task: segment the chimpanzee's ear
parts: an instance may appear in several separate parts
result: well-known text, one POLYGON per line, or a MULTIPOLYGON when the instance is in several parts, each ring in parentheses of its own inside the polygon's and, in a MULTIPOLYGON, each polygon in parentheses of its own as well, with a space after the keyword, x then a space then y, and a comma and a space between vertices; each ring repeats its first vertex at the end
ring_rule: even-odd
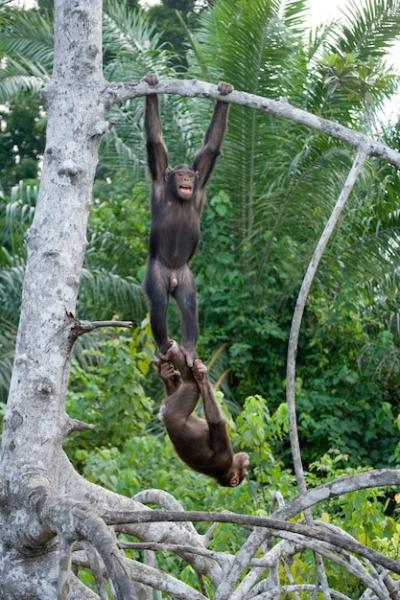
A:
POLYGON ((168 176, 169 176, 173 169, 169 166, 167 166, 165 170, 164 177, 165 180, 167 180, 168 176))

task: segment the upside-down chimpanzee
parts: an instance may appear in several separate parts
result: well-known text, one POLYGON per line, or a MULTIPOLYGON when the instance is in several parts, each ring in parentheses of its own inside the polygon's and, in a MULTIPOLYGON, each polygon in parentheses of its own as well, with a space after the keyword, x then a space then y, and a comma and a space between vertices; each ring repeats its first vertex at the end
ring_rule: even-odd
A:
MULTIPOLYGON (((229 106, 226 102, 220 101, 216 103, 212 119, 206 134, 203 145, 195 157, 192 166, 181 165, 173 169, 169 167, 166 148, 163 141, 157 94, 146 96, 145 127, 148 163, 152 180, 151 203, 151 224, 148 265, 145 281, 145 290, 150 302, 150 318, 153 335, 161 355, 167 351, 169 344, 167 324, 167 311, 169 295, 174 297, 181 312, 182 324, 182 347, 188 366, 193 366, 197 336, 197 320, 196 291, 192 273, 188 264, 194 253, 200 237, 200 219, 206 196, 205 189, 223 140, 229 106)), ((224 95, 231 93, 234 87, 221 81, 218 86, 219 94, 224 95)), ((151 86, 158 85, 158 77, 152 73, 143 78, 151 86)))
POLYGON ((195 359, 192 369, 187 367, 185 357, 182 351, 175 342, 171 342, 170 346, 164 358, 161 358, 158 364, 158 373, 164 384, 167 396, 161 408, 161 415, 169 436, 179 457, 190 467, 199 472, 215 478, 221 486, 238 486, 246 476, 249 464, 249 458, 246 452, 234 453, 227 433, 225 419, 215 399, 214 393, 208 377, 207 368, 199 359, 195 359), (203 401, 205 420, 192 414, 201 395, 203 401), (179 370, 175 371, 173 364, 179 370))

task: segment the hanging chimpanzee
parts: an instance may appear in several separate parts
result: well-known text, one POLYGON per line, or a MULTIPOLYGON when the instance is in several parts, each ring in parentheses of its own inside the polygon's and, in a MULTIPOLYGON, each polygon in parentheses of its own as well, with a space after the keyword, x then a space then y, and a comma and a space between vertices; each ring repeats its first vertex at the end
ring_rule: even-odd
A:
POLYGON ((215 399, 214 393, 208 377, 207 368, 199 359, 195 359, 192 369, 187 367, 183 352, 176 343, 172 342, 164 358, 158 362, 158 373, 164 383, 167 395, 161 409, 161 415, 169 436, 179 457, 190 467, 199 472, 215 478, 221 486, 238 486, 247 474, 249 464, 249 458, 246 452, 234 453, 227 433, 225 419, 215 399), (203 400, 205 420, 192 415, 201 394, 203 400), (173 365, 179 370, 176 372, 173 365))
MULTIPOLYGON (((197 336, 197 320, 196 291, 192 273, 188 264, 194 253, 200 236, 200 219, 206 196, 205 189, 223 140, 229 106, 226 102, 218 101, 202 147, 194 159, 192 166, 181 165, 172 169, 168 166, 168 160, 166 148, 163 142, 157 94, 146 96, 145 129, 149 170, 152 178, 151 209, 152 213, 148 264, 145 282, 145 290, 150 302, 150 317, 153 336, 161 354, 165 354, 169 345, 167 322, 167 311, 169 294, 175 298, 182 316, 182 347, 188 366, 193 366, 197 336)), ((220 81, 217 89, 221 95, 230 94, 234 88, 230 85, 220 81)), ((152 73, 143 78, 151 86, 158 85, 158 77, 152 73)))

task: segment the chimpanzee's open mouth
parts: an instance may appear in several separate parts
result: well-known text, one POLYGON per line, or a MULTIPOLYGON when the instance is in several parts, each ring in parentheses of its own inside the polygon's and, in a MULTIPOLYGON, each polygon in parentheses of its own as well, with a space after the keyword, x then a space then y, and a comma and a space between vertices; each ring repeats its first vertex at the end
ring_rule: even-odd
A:
POLYGON ((183 193, 184 195, 188 195, 192 193, 192 188, 191 186, 181 185, 179 187, 179 191, 183 193))

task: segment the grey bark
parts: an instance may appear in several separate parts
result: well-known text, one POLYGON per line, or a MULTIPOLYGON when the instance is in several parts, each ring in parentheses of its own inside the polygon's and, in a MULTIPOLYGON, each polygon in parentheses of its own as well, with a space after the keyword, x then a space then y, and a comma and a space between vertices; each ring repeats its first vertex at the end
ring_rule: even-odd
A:
MULTIPOLYGON (((199 575, 206 575, 217 590, 215 598, 242 598, 251 587, 250 578, 233 593, 234 586, 247 568, 265 566, 270 572, 270 584, 288 552, 310 547, 326 553, 350 572, 356 571, 367 586, 370 580, 354 557, 342 558, 344 552, 355 552, 368 559, 379 574, 381 564, 386 570, 380 578, 386 584, 374 590, 379 598, 395 588, 388 572, 400 573, 399 563, 370 550, 339 532, 287 522, 288 518, 329 497, 365 487, 398 484, 400 477, 397 471, 375 472, 341 480, 305 493, 263 520, 228 515, 208 518, 215 521, 232 521, 256 528, 236 557, 206 550, 212 529, 204 536, 199 535, 190 520, 200 518, 197 513, 185 514, 177 501, 159 489, 144 492, 134 499, 125 498, 87 482, 76 473, 62 450, 63 439, 73 431, 92 426, 69 418, 65 411, 64 402, 73 344, 77 337, 100 327, 130 327, 130 322, 82 321, 75 317, 76 301, 86 241, 86 229, 100 138, 108 129, 104 110, 113 103, 154 92, 220 98, 215 85, 196 81, 161 81, 155 90, 143 82, 109 85, 103 78, 101 59, 101 0, 55 0, 55 46, 53 75, 44 93, 48 110, 48 128, 40 190, 34 220, 26 238, 28 254, 14 366, 3 432, 0 461, 0 600, 100 600, 105 597, 105 579, 111 581, 117 599, 149 598, 149 587, 182 599, 205 599, 204 594, 158 570, 151 556, 152 565, 127 560, 114 532, 124 532, 136 536, 152 550, 173 551, 193 567, 199 575), (98 593, 91 591, 78 580, 70 569, 73 562, 91 567, 98 584, 98 593), (264 563, 252 556, 273 533, 296 541, 279 543, 268 550, 264 563), (154 501, 165 509, 177 511, 173 520, 170 513, 154 514, 144 504, 154 501), (74 549, 77 540, 84 543, 77 553, 74 549)), ((237 91, 222 99, 296 121, 337 138, 400 168, 400 153, 361 134, 283 103, 237 91)))
POLYGON ((286 118, 304 126, 314 129, 346 143, 356 148, 365 147, 369 155, 375 156, 395 166, 400 169, 400 153, 384 144, 373 139, 360 132, 353 130, 335 122, 331 121, 290 105, 287 101, 282 100, 278 101, 237 90, 226 96, 220 96, 216 85, 196 80, 170 80, 160 80, 157 86, 149 86, 145 81, 139 81, 127 83, 112 83, 107 86, 103 96, 106 107, 116 103, 121 103, 129 99, 144 95, 156 93, 175 94, 190 97, 206 97, 221 100, 264 112, 279 118, 286 118))

